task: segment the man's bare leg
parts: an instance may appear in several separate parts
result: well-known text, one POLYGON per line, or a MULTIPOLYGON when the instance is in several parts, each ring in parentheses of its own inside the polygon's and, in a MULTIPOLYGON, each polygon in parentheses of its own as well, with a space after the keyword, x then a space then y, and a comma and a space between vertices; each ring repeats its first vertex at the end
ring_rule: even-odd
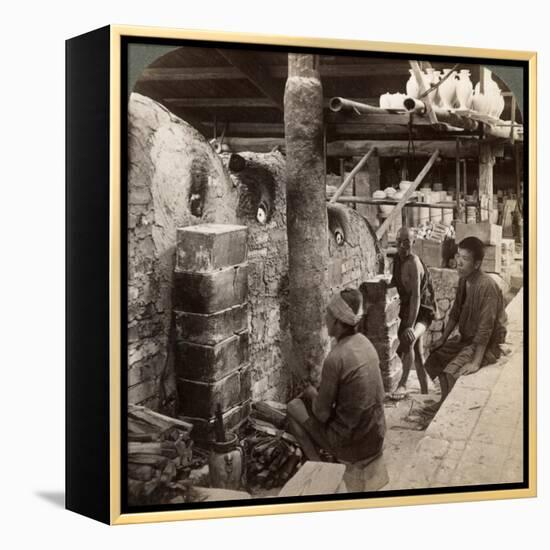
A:
POLYGON ((413 344, 403 353, 400 356, 402 363, 402 375, 399 381, 397 388, 393 393, 392 396, 396 398, 400 398, 407 395, 407 389, 406 389, 408 378, 410 371, 415 359, 414 344, 413 344))
POLYGON ((414 328, 415 340, 401 356, 402 364, 402 375, 397 388, 393 395, 397 397, 408 394, 406 388, 409 374, 414 363, 422 394, 427 394, 428 390, 426 373, 423 364, 423 357, 419 354, 415 352, 415 348, 417 341, 421 345, 419 341, 426 330, 426 325, 417 322, 414 328))
POLYGON ((312 461, 320 461, 320 457, 317 446, 307 432, 303 427, 309 416, 308 412, 302 400, 300 399, 294 399, 287 405, 288 424, 289 430, 296 439, 308 459, 312 461))
POLYGON ((414 330, 416 338, 415 343, 418 348, 418 353, 414 353, 414 361, 417 377, 419 381, 421 392, 421 394, 427 394, 428 392, 427 375, 424 366, 424 359, 422 351, 422 337, 425 332, 427 327, 422 323, 417 323, 414 330))

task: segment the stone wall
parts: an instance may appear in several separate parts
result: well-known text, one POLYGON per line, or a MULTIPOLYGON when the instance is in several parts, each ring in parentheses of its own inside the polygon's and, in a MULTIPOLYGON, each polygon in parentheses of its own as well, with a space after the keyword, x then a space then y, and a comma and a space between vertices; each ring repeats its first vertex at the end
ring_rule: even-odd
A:
MULTIPOLYGON (((247 227, 248 265, 248 324, 252 398, 286 401, 299 389, 290 373, 294 371, 289 324, 288 280, 288 248, 286 226, 285 158, 280 152, 240 154, 245 161, 238 171, 230 171, 230 154, 218 155, 200 134, 186 123, 149 98, 133 93, 129 103, 128 140, 129 167, 128 190, 128 378, 129 402, 174 412, 176 393, 174 369, 175 347, 175 330, 171 323, 173 306, 172 293, 177 228, 206 223, 240 224, 247 227), (258 215, 260 205, 265 215, 258 215)), ((335 291, 359 284, 384 270, 375 235, 367 221, 353 209, 337 205, 329 216, 329 285, 327 298, 335 291), (339 230, 344 239, 337 238, 339 230)))
POLYGON ((329 276, 330 294, 348 287, 359 288, 361 283, 384 271, 384 259, 374 232, 367 220, 351 208, 340 205, 329 205, 329 276), (339 242, 339 233, 343 232, 344 238, 343 242, 339 242))
POLYGON ((234 223, 238 195, 220 159, 201 135, 186 123, 149 98, 133 93, 130 98, 128 109, 128 368, 128 399, 130 403, 143 404, 155 409, 173 410, 175 405, 174 346, 171 327, 172 311, 172 280, 174 268, 176 237, 176 228, 205 222, 234 223))
POLYGON ((285 401, 287 397, 290 365, 292 361, 288 314, 288 257, 286 220, 285 160, 280 152, 264 153, 244 153, 240 155, 245 161, 244 169, 231 173, 231 177, 238 190, 239 200, 237 211, 237 222, 248 227, 248 294, 249 352, 252 371, 252 399, 271 399, 285 401), (259 209, 266 215, 259 214, 259 209))
POLYGON ((458 284, 458 274, 455 269, 437 268, 429 267, 428 269, 432 278, 438 310, 436 317, 424 337, 424 343, 426 351, 429 351, 433 342, 440 338, 448 320, 451 307, 454 301, 458 284))

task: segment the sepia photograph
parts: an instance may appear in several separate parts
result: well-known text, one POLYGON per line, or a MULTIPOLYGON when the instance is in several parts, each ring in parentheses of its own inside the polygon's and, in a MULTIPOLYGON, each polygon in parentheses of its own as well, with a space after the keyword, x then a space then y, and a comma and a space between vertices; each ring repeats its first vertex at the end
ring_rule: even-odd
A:
POLYGON ((144 38, 123 37, 121 52, 122 363, 121 504, 124 513, 461 493, 473 500, 482 492, 528 488, 529 472, 528 242, 529 62, 497 56, 427 54, 144 38))

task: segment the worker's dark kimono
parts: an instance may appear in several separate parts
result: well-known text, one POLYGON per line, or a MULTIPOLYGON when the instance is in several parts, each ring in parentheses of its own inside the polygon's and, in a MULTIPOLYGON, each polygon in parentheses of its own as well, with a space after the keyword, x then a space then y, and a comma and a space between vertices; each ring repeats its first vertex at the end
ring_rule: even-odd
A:
POLYGON ((466 279, 460 278, 456 297, 450 313, 450 319, 456 320, 459 331, 459 336, 448 340, 444 345, 433 352, 426 361, 425 369, 433 380, 443 372, 457 378, 461 375, 463 367, 473 359, 476 347, 480 345, 487 345, 481 366, 496 362, 501 354, 500 344, 504 343, 506 335, 506 324, 507 320, 502 293, 497 283, 488 275, 481 271, 476 271, 466 279), (467 290, 467 282, 471 284, 467 290))
POLYGON ((384 392, 377 353, 371 342, 363 334, 357 333, 340 339, 324 361, 318 396, 314 400, 305 428, 319 446, 332 452, 338 460, 353 463, 377 456, 382 450, 386 427, 384 409, 384 392), (328 417, 325 423, 318 419, 328 417))

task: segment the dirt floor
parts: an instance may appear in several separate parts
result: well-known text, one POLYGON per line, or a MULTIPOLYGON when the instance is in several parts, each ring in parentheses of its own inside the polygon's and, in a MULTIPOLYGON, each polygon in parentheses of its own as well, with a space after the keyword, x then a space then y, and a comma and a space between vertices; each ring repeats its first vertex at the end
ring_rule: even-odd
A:
POLYGON ((385 404, 386 423, 387 429, 384 446, 384 457, 390 480, 389 484, 382 489, 389 490, 397 487, 400 474, 406 466, 418 443, 422 438, 431 418, 427 418, 419 413, 420 408, 425 404, 432 403, 439 400, 439 387, 435 386, 429 379, 428 384, 428 394, 421 395, 417 377, 413 369, 409 376, 409 380, 407 385, 408 395, 405 399, 398 401, 387 400, 385 404))

